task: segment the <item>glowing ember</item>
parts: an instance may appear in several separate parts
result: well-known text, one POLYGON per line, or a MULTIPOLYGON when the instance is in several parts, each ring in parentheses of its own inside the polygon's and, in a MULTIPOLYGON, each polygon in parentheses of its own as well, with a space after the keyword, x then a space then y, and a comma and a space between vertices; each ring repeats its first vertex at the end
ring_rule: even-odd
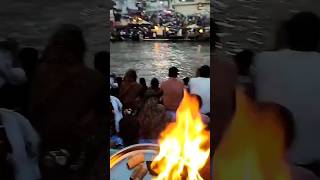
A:
POLYGON ((184 97, 177 111, 176 122, 169 124, 165 130, 161 134, 160 141, 160 151, 151 164, 152 169, 159 174, 155 179, 160 180, 174 179, 175 180, 185 179, 194 180, 199 180, 204 179, 199 175, 199 170, 203 168, 209 157, 210 151, 210 145, 209 141, 210 137, 210 132, 206 131, 200 115, 199 104, 196 98, 190 95, 185 90, 184 97))
POLYGON ((281 127, 279 118, 280 118, 275 110, 271 108, 266 108, 253 102, 252 100, 245 96, 242 91, 237 91, 237 107, 235 115, 231 125, 225 135, 220 145, 215 154, 214 161, 214 174, 215 180, 271 180, 290 180, 290 174, 289 167, 285 159, 285 146, 284 133, 281 127))

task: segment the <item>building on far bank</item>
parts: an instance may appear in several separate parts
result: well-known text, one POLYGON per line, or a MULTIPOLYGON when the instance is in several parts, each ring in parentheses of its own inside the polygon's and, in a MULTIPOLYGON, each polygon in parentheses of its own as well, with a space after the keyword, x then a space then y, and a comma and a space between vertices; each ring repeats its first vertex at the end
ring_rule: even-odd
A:
POLYGON ((174 10, 175 8, 175 11, 180 13, 186 16, 196 14, 210 14, 210 0, 171 0, 171 5, 174 10))
POLYGON ((146 2, 147 6, 146 7, 146 11, 156 11, 171 8, 169 7, 170 5, 170 0, 147 0, 146 2))
POLYGON ((117 13, 124 14, 128 14, 128 9, 134 10, 138 10, 137 3, 139 1, 135 0, 111 0, 114 2, 114 6, 112 6, 120 12, 117 13))

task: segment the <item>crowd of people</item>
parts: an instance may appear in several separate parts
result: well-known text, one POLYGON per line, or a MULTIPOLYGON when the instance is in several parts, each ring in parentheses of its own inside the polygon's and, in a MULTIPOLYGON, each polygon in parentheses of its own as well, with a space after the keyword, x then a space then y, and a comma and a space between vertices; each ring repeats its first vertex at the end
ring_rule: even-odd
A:
MULTIPOLYGON (((69 24, 64 24, 59 27, 49 39, 43 51, 30 47, 22 47, 14 38, 1 42, 0 47, 0 173, 0 179, 9 180, 72 180, 104 179, 107 166, 105 160, 107 133, 106 135, 107 119, 107 83, 105 75, 96 70, 89 69, 84 63, 84 59, 87 48, 82 31, 79 27, 69 24)), ((95 59, 105 58, 105 52, 96 53, 95 59)))
POLYGON ((153 78, 150 83, 150 87, 148 87, 144 78, 140 78, 138 84, 137 79, 137 74, 135 70, 129 69, 125 74, 123 78, 116 78, 115 75, 111 75, 110 80, 110 89, 111 93, 110 100, 110 109, 111 117, 115 117, 110 125, 111 132, 110 137, 111 148, 122 148, 133 144, 144 143, 153 143, 157 144, 160 134, 169 123, 175 121, 176 116, 176 112, 183 97, 185 90, 198 98, 200 104, 199 108, 203 122, 209 127, 210 119, 210 66, 204 65, 198 69, 198 75, 193 78, 183 78, 186 79, 191 79, 188 81, 184 81, 179 78, 178 79, 179 71, 177 67, 170 67, 168 71, 168 78, 160 83, 157 78, 153 78))
POLYGON ((218 149, 229 126, 232 122, 234 113, 238 107, 237 96, 239 89, 243 89, 246 95, 262 108, 262 112, 269 110, 271 106, 274 112, 280 112, 281 116, 283 135, 286 140, 284 148, 285 155, 284 159, 290 166, 293 179, 319 179, 320 173, 320 148, 319 144, 315 138, 319 136, 320 121, 319 119, 318 108, 320 104, 320 91, 319 87, 320 77, 318 73, 318 65, 320 62, 319 45, 320 39, 320 18, 315 14, 311 12, 300 12, 282 24, 276 35, 275 47, 272 51, 260 52, 254 52, 248 49, 244 50, 233 57, 233 63, 228 62, 223 59, 216 50, 212 55, 215 72, 213 82, 213 87, 215 94, 213 111, 215 115, 213 123, 214 151, 218 149))

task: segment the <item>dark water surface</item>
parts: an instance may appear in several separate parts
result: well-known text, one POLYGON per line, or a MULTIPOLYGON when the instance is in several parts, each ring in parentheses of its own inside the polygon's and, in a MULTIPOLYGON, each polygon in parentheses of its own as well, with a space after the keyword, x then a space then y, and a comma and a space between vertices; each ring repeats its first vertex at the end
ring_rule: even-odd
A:
POLYGON ((32 46, 41 50, 46 44, 48 38, 61 23, 71 23, 80 26, 83 30, 88 47, 88 51, 86 61, 88 65, 92 66, 92 60, 94 52, 108 49, 107 43, 108 37, 107 31, 109 14, 110 2, 106 0, 0 0, 0 20, 1 24, 0 29, 0 40, 9 37, 15 37, 21 44, 21 46, 32 46))
POLYGON ((259 51, 267 50, 273 48, 274 42, 274 34, 276 29, 280 22, 289 18, 299 11, 312 11, 320 15, 320 0, 214 0, 212 4, 211 11, 212 11, 211 16, 216 19, 217 23, 221 29, 221 34, 220 34, 222 43, 219 47, 226 56, 232 55, 244 48, 247 48, 259 51))
POLYGON ((182 78, 187 76, 191 77, 195 75, 196 69, 202 65, 210 65, 210 47, 209 43, 183 42, 172 43, 170 42, 116 42, 110 44, 110 55, 111 53, 110 71, 118 75, 122 75, 130 68, 136 69, 139 77, 143 77, 146 78, 148 85, 153 76, 159 79, 163 79, 167 77, 169 67, 174 66, 178 67, 181 72, 180 77, 182 78))

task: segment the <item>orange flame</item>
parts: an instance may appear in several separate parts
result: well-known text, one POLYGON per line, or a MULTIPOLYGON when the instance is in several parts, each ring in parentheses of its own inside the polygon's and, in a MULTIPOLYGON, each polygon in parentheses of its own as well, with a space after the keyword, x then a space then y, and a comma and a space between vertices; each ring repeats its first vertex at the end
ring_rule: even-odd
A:
POLYGON ((178 180, 182 179, 199 180, 203 180, 198 171, 204 166, 208 159, 210 152, 210 145, 209 141, 211 133, 205 130, 205 126, 202 122, 199 107, 199 103, 196 98, 190 95, 185 90, 184 97, 177 111, 177 115, 176 122, 169 124, 161 134, 160 141, 160 151, 153 161, 152 166, 151 164, 152 169, 158 173, 158 176, 154 179, 163 180, 171 179, 178 180))
POLYGON ((289 167, 285 159, 285 146, 284 134, 280 124, 279 115, 271 108, 263 108, 244 95, 242 91, 237 91, 237 109, 233 120, 221 143, 214 156, 214 176, 216 180, 287 180, 291 179, 290 174, 289 167))

